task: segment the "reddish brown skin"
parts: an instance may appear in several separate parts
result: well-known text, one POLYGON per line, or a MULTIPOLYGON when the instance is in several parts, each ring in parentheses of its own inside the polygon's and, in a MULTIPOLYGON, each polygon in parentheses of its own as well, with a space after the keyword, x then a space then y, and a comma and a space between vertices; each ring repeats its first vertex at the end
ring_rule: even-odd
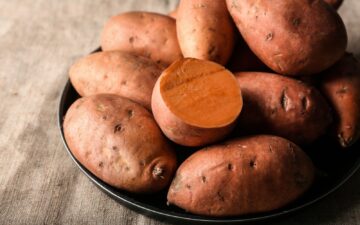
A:
POLYGON ((358 140, 360 135, 360 62, 351 54, 346 54, 339 62, 323 74, 321 82, 321 91, 327 98, 333 107, 336 117, 333 130, 332 131, 332 135, 337 138, 341 146, 345 148, 350 146, 358 140))
POLYGON ((314 179, 314 167, 311 161, 300 148, 291 142, 279 137, 263 135, 240 138, 218 145, 208 147, 196 152, 183 162, 178 169, 168 192, 167 198, 169 203, 179 206, 189 212, 201 215, 218 217, 227 216, 236 216, 253 213, 265 212, 281 208, 301 196, 311 185, 314 179))
POLYGON ((115 95, 103 94, 80 98, 75 101, 67 111, 64 121, 64 133, 67 144, 73 154, 77 160, 96 176, 105 182, 120 189, 136 193, 153 193, 165 188, 169 184, 176 169, 176 156, 159 129, 150 112, 138 104, 129 100, 115 95))
POLYGON ((160 91, 160 82, 158 81, 155 85, 152 96, 152 111, 157 122, 166 136, 171 140, 176 143, 186 146, 201 146, 212 143, 218 141, 222 139, 232 131, 235 126, 236 121, 224 127, 214 128, 202 128, 194 126, 187 124, 175 115, 170 110, 162 98, 160 91))
POLYGON ((237 132, 241 134, 258 134, 265 133, 280 136, 288 139, 298 144, 310 144, 324 134, 331 123, 332 119, 330 108, 323 96, 313 87, 298 80, 271 73, 251 72, 241 72, 235 74, 242 90, 244 103, 243 110, 238 120, 237 132))
POLYGON ((223 65, 225 65, 231 56, 235 41, 235 27, 228 11, 224 0, 181 0, 178 8, 176 22, 177 33, 180 46, 184 57, 188 57, 213 61, 223 65))
POLYGON ((242 38, 239 38, 239 39, 236 44, 231 57, 227 65, 227 67, 230 71, 234 72, 247 71, 251 71, 264 72, 269 71, 269 68, 254 54, 246 43, 242 38))
POLYGON ((70 69, 69 76, 74 87, 81 96, 87 96, 106 93, 109 94, 114 94, 128 98, 142 105, 151 111, 151 94, 156 81, 164 68, 147 58, 120 51, 111 51, 109 52, 100 52, 89 55, 78 60, 70 69))
POLYGON ((147 57, 158 63, 165 65, 168 65, 177 59, 182 58, 182 54, 178 42, 176 31, 176 20, 168 16, 155 13, 145 12, 129 12, 112 17, 105 25, 101 35, 101 48, 105 51, 119 50, 147 57))
POLYGON ((347 44, 347 36, 344 23, 338 14, 322 0, 274 0, 270 1, 266 0, 226 0, 228 8, 240 32, 252 51, 270 68, 277 73, 292 76, 310 75, 318 73, 330 67, 344 55, 347 44))
POLYGON ((343 2, 343 0, 323 0, 330 5, 335 9, 337 10, 342 4, 343 2))

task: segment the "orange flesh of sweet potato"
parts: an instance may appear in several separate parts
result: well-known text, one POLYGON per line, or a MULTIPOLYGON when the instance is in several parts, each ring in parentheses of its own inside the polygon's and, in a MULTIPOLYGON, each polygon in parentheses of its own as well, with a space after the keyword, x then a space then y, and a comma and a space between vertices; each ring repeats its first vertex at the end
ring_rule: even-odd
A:
POLYGON ((228 125, 234 121, 240 113, 242 106, 242 101, 240 89, 233 75, 223 67, 214 63, 200 60, 188 59, 178 61, 170 66, 160 81, 160 92, 165 103, 174 114, 188 124, 199 127, 206 128, 211 128, 222 127, 228 125))

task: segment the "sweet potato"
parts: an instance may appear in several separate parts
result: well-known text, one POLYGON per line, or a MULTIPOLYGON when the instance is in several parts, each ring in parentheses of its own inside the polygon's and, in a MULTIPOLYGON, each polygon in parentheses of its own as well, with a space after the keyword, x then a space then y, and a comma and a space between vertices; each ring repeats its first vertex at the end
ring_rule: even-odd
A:
POLYGON ((347 45, 347 36, 344 23, 338 14, 333 10, 324 2, 320 0, 313 1, 305 0, 260 0, 256 1, 252 0, 226 0, 228 8, 240 32, 252 51, 270 68, 274 71, 280 74, 295 76, 316 74, 330 67, 343 56, 347 45))
POLYGON ((136 103, 116 95, 103 94, 80 98, 75 101, 67 111, 63 125, 65 138, 68 146, 77 160, 96 176, 112 186, 131 192, 138 193, 149 193, 158 191, 166 187, 169 183, 176 169, 176 157, 174 153, 159 129, 150 113, 144 108, 136 103))
POLYGON ((298 80, 276 74, 255 72, 241 72, 235 74, 241 87, 244 103, 243 110, 238 121, 237 132, 245 134, 259 134, 263 133, 277 135, 290 140, 298 144, 308 144, 314 141, 325 133, 332 120, 330 108, 323 96, 314 88, 298 80))
POLYGON ((283 138, 272 136, 261 135, 241 138, 222 144, 205 148, 196 152, 183 162, 178 169, 168 192, 167 198, 169 203, 176 205, 192 213, 209 216, 235 216, 252 213, 259 213, 274 210, 284 206, 301 196, 312 184, 314 177, 314 167, 311 161, 299 147, 283 138))
POLYGON ((199 146, 220 140, 224 137, 231 131, 242 108, 242 101, 240 88, 233 74, 220 65, 210 61, 186 58, 177 61, 165 70, 156 82, 152 96, 152 110, 155 118, 160 127, 167 137, 176 143, 187 146, 199 146))
POLYGON ((323 0, 330 5, 335 9, 338 9, 341 5, 343 2, 343 0, 323 0))
POLYGON ((334 128, 332 131, 333 135, 338 138, 338 140, 342 147, 348 147, 355 143, 359 139, 360 133, 360 62, 351 54, 346 54, 340 61, 327 71, 323 73, 321 84, 321 91, 327 98, 333 107, 336 115, 335 119, 334 128))
POLYGON ((171 17, 155 13, 145 12, 128 12, 112 17, 106 24, 101 35, 101 46, 104 51, 119 50, 147 57, 156 62, 168 65, 177 59, 182 57, 181 51, 177 40, 175 20, 171 17))
POLYGON ((176 25, 179 43, 184 57, 189 57, 213 61, 223 65, 226 64, 231 55, 235 40, 235 27, 232 21, 226 6, 225 1, 201 0, 181 0, 178 8, 176 25))
POLYGON ((86 96, 104 93, 115 94, 128 98, 144 106, 149 109, 151 109, 151 96, 153 88, 157 79, 160 75, 164 67, 162 67, 151 60, 147 58, 120 51, 111 51, 109 52, 100 52, 92 54, 78 60, 71 68, 69 74, 71 82, 78 93, 82 96, 86 96))

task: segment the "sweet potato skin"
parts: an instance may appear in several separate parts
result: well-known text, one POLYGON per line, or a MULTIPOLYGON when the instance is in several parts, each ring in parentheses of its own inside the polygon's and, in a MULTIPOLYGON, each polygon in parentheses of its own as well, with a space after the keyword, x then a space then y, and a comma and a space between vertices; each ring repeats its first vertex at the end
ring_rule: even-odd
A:
POLYGON ((335 117, 334 127, 332 131, 332 136, 338 137, 337 138, 342 147, 348 147, 355 143, 359 139, 360 133, 360 62, 351 54, 346 54, 341 60, 327 71, 323 73, 321 82, 320 83, 321 91, 328 100, 334 109, 335 117))
POLYGON ((138 104, 122 97, 108 94, 103 94, 80 98, 73 103, 66 114, 63 125, 65 138, 68 146, 77 160, 96 176, 105 182, 117 188, 136 193, 150 193, 158 191, 166 187, 169 183, 176 169, 176 156, 159 129, 149 111, 138 104))
POLYGON ((344 24, 339 15, 324 2, 320 0, 311 1, 305 0, 276 0, 272 1, 262 0, 258 1, 252 0, 226 0, 228 8, 236 24, 244 39, 255 54, 270 68, 274 71, 280 74, 295 76, 316 74, 328 68, 341 58, 345 51, 347 43, 347 36, 344 24))
POLYGON ((145 12, 129 12, 112 17, 105 25, 101 35, 101 46, 104 51, 119 50, 147 57, 158 63, 168 65, 177 59, 182 57, 181 51, 178 42, 176 32, 176 24, 174 19, 168 16, 155 13, 145 12))
POLYGON ((178 169, 168 192, 167 198, 169 203, 176 205, 192 213, 208 216, 235 216, 247 214, 264 212, 277 209, 286 205, 301 196, 312 184, 314 177, 314 168, 312 162, 298 146, 280 137, 261 135, 240 138, 218 145, 208 147, 196 152, 183 162, 178 169))
POLYGON ((330 108, 323 96, 313 87, 292 78, 270 73, 252 72, 241 72, 235 74, 242 90, 244 103, 243 110, 238 120, 237 132, 244 134, 259 134, 263 133, 277 135, 290 140, 298 144, 310 144, 325 133, 326 129, 332 123, 332 117, 330 108))
POLYGON ((87 56, 80 59, 70 68, 69 75, 72 84, 77 91, 82 96, 88 96, 98 94, 114 94, 128 98, 142 105, 151 111, 151 96, 153 88, 157 79, 160 75, 163 69, 164 68, 147 58, 120 51, 111 51, 109 52, 98 52, 87 56))
POLYGON ((230 58, 235 41, 235 27, 227 9, 225 1, 201 0, 181 0, 178 9, 176 21, 177 33, 180 46, 184 57, 189 57, 213 61, 223 65, 225 65, 230 58))

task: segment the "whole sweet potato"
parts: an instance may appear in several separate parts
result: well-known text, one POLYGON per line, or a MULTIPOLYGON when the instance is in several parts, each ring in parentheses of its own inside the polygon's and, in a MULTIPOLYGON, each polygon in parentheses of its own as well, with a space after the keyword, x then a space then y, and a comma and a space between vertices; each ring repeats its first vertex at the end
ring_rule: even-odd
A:
POLYGON ((253 52, 270 68, 274 71, 280 74, 296 76, 315 74, 320 72, 330 67, 343 56, 347 45, 347 36, 344 24, 339 15, 333 10, 323 0, 271 0, 226 0, 228 8, 239 30, 253 52))
POLYGON ((71 105, 66 114, 63 125, 65 138, 68 146, 77 160, 96 176, 105 182, 113 186, 130 192, 139 193, 149 193, 158 191, 166 187, 169 183, 176 169, 176 157, 174 153, 159 129, 150 113, 144 108, 136 103, 116 95, 103 94, 80 98, 71 105))
POLYGON ((160 75, 164 67, 162 67, 151 60, 147 58, 120 51, 111 51, 109 52, 100 52, 89 55, 78 60, 70 69, 69 76, 74 87, 81 96, 86 96, 105 93, 112 94, 116 94, 130 99, 144 106, 149 109, 151 109, 151 96, 153 88, 157 79, 160 75))
POLYGON ((227 9, 225 1, 221 0, 181 0, 179 6, 177 14, 176 24, 179 43, 184 57, 189 57, 213 61, 223 65, 225 65, 231 55, 235 41, 235 27, 227 9))
POLYGON ((234 127, 236 120, 240 113, 242 108, 242 100, 240 88, 233 74, 222 66, 214 62, 196 59, 185 58, 175 62, 163 72, 157 81, 153 90, 152 99, 152 111, 157 122, 166 136, 173 141, 179 144, 187 146, 199 146, 215 142, 225 137, 234 127))
POLYGON ((235 216, 252 213, 259 213, 274 210, 284 206, 301 196, 312 184, 314 177, 314 167, 311 161, 299 147, 283 138, 272 136, 261 135, 241 138, 230 141, 223 144, 205 148, 196 152, 183 162, 178 169, 168 192, 167 198, 169 203, 176 205, 192 213, 209 216, 235 216))
POLYGON ((325 100, 318 90, 298 80, 276 74, 255 72, 241 72, 235 74, 242 90, 244 104, 243 109, 238 121, 237 131, 241 133, 250 134, 258 134, 265 133, 280 136, 290 140, 298 144, 307 144, 312 142, 324 134, 326 130, 332 121, 330 108, 325 100))
POLYGON ((323 74, 321 82, 321 88, 322 92, 327 98, 333 107, 336 115, 336 119, 334 124, 333 135, 337 137, 342 147, 348 147, 355 143, 359 139, 360 133, 360 62, 351 54, 346 54, 340 61, 323 74))
POLYGON ((175 20, 171 17, 155 13, 145 12, 128 12, 112 17, 106 24, 101 35, 101 46, 104 51, 119 50, 132 53, 150 58, 154 61, 166 65, 170 64, 177 59, 182 57, 181 51, 178 43, 175 20))

